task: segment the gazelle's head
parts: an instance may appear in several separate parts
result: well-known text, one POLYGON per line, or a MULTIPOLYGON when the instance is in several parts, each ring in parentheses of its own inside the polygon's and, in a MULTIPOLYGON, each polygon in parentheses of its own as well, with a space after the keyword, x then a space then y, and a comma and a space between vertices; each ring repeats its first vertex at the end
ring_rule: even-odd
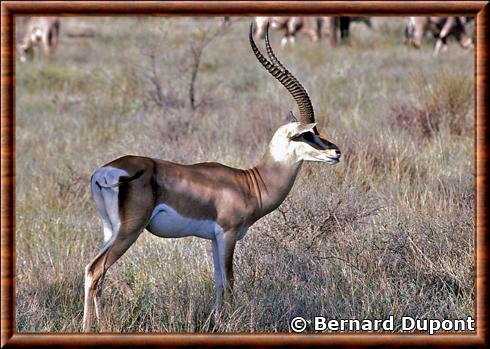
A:
POLYGON ((316 129, 316 123, 306 123, 293 121, 278 128, 269 144, 269 153, 275 161, 291 164, 301 161, 311 161, 324 162, 330 164, 334 164, 338 163, 341 155, 338 147, 326 139, 326 137, 318 133, 316 129))
POLYGON ((338 163, 341 155, 339 148, 328 140, 318 132, 315 121, 313 107, 306 91, 296 78, 282 65, 275 55, 270 45, 267 26, 265 37, 265 45, 270 61, 264 57, 256 45, 253 38, 253 23, 251 24, 249 38, 250 44, 255 55, 259 61, 268 71, 272 75, 289 91, 297 103, 300 113, 300 117, 298 121, 290 112, 290 122, 280 127, 275 133, 269 145, 269 153, 276 161, 289 162, 287 163, 302 161, 318 161, 333 164, 338 163))
POLYGON ((21 62, 25 62, 28 58, 32 58, 34 52, 33 51, 34 47, 40 45, 41 41, 42 41, 43 33, 42 29, 38 27, 33 27, 35 28, 31 28, 30 32, 26 34, 23 40, 18 46, 19 57, 21 62))

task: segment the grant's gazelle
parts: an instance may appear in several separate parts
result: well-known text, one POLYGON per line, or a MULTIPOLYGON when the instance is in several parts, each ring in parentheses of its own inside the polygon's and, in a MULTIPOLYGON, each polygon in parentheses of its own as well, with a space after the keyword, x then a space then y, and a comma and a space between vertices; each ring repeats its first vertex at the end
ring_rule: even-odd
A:
POLYGON ((109 267, 121 257, 145 229, 157 236, 167 238, 195 236, 210 240, 212 248, 216 291, 216 314, 220 312, 225 291, 231 291, 233 286, 233 255, 236 242, 244 237, 249 227, 259 219, 277 208, 287 196, 304 161, 316 161, 334 164, 339 162, 340 152, 337 146, 330 142, 317 130, 312 104, 306 91, 298 81, 276 58, 269 43, 268 32, 265 37, 265 45, 269 59, 263 56, 254 42, 251 25, 249 35, 250 45, 257 59, 292 95, 298 106, 300 115, 297 121, 291 114, 292 120, 278 128, 274 134, 260 162, 255 166, 246 170, 233 168, 217 163, 202 163, 186 165, 140 156, 123 156, 97 169, 91 178, 91 186, 96 208, 102 220, 105 241, 99 253, 85 268, 85 300, 83 329, 88 332, 91 328, 94 305, 97 319, 100 315, 101 307, 102 280, 109 267))

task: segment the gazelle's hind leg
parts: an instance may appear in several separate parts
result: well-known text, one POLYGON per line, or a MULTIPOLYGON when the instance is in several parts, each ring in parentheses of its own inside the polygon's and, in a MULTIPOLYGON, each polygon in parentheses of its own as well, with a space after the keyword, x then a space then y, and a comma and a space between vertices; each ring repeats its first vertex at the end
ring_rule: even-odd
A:
MULTIPOLYGON (((103 245, 100 254, 104 253, 106 246, 114 235, 114 238, 120 227, 118 208, 118 190, 106 190, 105 195, 102 194, 102 189, 97 184, 97 180, 102 180, 95 175, 92 179, 92 191, 93 197, 97 211, 100 215, 103 227, 103 232, 104 236, 103 245)), ((105 273, 100 276, 100 280, 97 285, 97 290, 94 297, 96 318, 100 320, 101 309, 103 305, 102 292, 105 273)))
POLYGON ((83 329, 85 331, 89 331, 91 327, 95 304, 97 317, 99 318, 101 311, 102 284, 104 276, 107 271, 127 250, 136 240, 147 224, 152 211, 142 211, 136 207, 132 207, 130 201, 126 206, 128 212, 140 212, 130 217, 120 217, 118 197, 120 187, 110 188, 102 188, 96 184, 98 180, 103 180, 109 177, 106 172, 103 177, 96 172, 92 180, 92 191, 97 210, 102 220, 104 228, 104 244, 101 250, 98 254, 85 268, 85 295, 83 329))
POLYGON ((97 311, 99 317, 100 315, 100 301, 95 300, 98 295, 100 300, 102 291, 101 288, 102 279, 107 271, 127 250, 137 239, 144 228, 144 223, 143 226, 132 230, 120 231, 116 238, 105 245, 103 249, 93 261, 88 264, 85 270, 85 303, 83 327, 84 331, 90 331, 93 315, 94 305, 98 304, 97 311))
MULTIPOLYGON (((97 184, 98 177, 94 175, 91 180, 92 188, 92 195, 95 203, 96 209, 102 221, 104 238, 103 244, 101 250, 93 260, 87 266, 85 272, 85 293, 84 316, 84 329, 90 325, 92 316, 92 307, 91 300, 94 298, 96 316, 99 321, 102 304, 102 279, 99 283, 99 290, 93 298, 90 289, 93 275, 92 277, 90 270, 93 264, 106 253, 109 246, 109 242, 113 234, 113 227, 105 206, 104 197, 100 188, 97 184)), ((106 195, 117 199, 117 193, 112 195, 109 191, 106 195)), ((100 278, 103 279, 103 274, 100 278)), ((116 235, 117 231, 114 232, 116 235)))
MULTIPOLYGON (((103 249, 92 262, 88 264, 85 270, 85 301, 84 320, 83 327, 84 331, 89 331, 91 327, 94 306, 96 303, 100 306, 100 302, 96 302, 96 290, 97 292, 100 299, 101 295, 102 289, 97 290, 95 289, 101 286, 103 276, 104 276, 107 271, 127 250, 137 239, 144 227, 144 225, 136 229, 124 231, 121 230, 114 240, 105 245, 103 249)), ((100 309, 96 309, 99 316, 100 316, 100 309)))
MULTIPOLYGON (((93 315, 93 309, 95 300, 94 295, 94 277, 98 277, 96 276, 93 270, 94 266, 100 259, 104 259, 108 249, 110 245, 105 244, 103 248, 95 258, 86 266, 85 271, 85 295, 84 306, 83 329, 85 331, 89 331, 91 326, 93 315)), ((99 318, 100 314, 100 300, 96 306, 97 318, 99 318)), ((99 300, 101 295, 99 293, 99 300)))

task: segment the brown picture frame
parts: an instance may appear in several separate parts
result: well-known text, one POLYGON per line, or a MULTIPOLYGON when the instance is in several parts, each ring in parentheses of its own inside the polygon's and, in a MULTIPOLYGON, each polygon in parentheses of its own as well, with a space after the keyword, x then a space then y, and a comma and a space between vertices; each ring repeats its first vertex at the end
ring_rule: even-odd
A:
POLYGON ((488 246, 486 204, 488 175, 487 120, 486 109, 488 97, 488 1, 423 1, 411 2, 389 1, 313 1, 309 2, 291 1, 180 1, 158 2, 88 2, 51 1, 35 2, 6 1, 1 4, 1 227, 1 347, 43 347, 122 346, 126 347, 143 346, 159 347, 166 346, 269 346, 314 347, 330 345, 347 346, 362 346, 395 345, 401 347, 410 347, 420 345, 485 347, 489 344, 487 327, 488 309, 486 301, 488 294, 488 271, 486 266, 488 246), (202 16, 243 15, 251 16, 271 14, 280 15, 300 14, 305 15, 393 15, 397 16, 418 15, 476 15, 475 84, 476 127, 475 139, 476 231, 475 236, 476 290, 476 332, 472 334, 441 334, 435 335, 411 334, 162 334, 20 334, 15 332, 15 189, 15 70, 15 15, 54 14, 63 16, 92 15, 140 16, 145 15, 178 16, 198 15, 202 16))

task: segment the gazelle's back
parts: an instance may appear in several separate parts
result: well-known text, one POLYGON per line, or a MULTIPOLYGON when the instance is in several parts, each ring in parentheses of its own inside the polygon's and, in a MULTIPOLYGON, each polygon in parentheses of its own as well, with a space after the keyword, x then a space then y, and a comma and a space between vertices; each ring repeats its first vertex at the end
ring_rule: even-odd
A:
POLYGON ((136 156, 124 156, 103 166, 127 171, 129 177, 140 171, 144 171, 140 178, 129 183, 124 187, 120 188, 120 196, 135 194, 147 201, 152 200, 155 207, 162 204, 170 207, 183 217, 200 220, 211 220, 216 222, 224 229, 241 226, 253 213, 257 205, 257 200, 252 193, 253 189, 247 180, 247 176, 245 171, 212 162, 184 165, 162 160, 136 156))

